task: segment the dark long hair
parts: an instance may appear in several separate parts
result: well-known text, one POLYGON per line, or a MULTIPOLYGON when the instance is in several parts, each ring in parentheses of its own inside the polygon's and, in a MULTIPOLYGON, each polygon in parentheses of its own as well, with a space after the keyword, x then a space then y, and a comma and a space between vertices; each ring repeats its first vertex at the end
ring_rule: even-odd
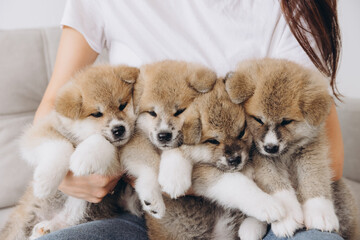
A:
POLYGON ((280 0, 281 6, 286 20, 294 36, 317 68, 330 79, 330 84, 335 97, 340 100, 341 95, 336 85, 336 76, 341 49, 341 39, 337 14, 337 0, 280 0), (311 42, 315 42, 316 46, 311 46, 311 42))

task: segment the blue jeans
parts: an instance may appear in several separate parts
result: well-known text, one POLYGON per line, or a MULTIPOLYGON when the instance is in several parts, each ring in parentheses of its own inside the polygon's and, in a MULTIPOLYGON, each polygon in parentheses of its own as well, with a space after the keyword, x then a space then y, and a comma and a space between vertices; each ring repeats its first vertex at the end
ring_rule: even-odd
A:
POLYGON ((290 238, 280 238, 276 237, 272 231, 270 230, 263 239, 264 240, 312 240, 345 240, 337 234, 335 233, 323 232, 316 230, 303 230, 296 232, 294 236, 290 238))
MULTIPOLYGON (((125 213, 116 218, 103 220, 100 220, 82 224, 65 229, 57 231, 39 238, 39 240, 115 240, 147 240, 146 226, 144 219, 139 218, 130 214, 125 213)), ((293 237, 288 239, 295 240, 344 240, 340 236, 334 233, 323 232, 315 230, 310 230, 306 231, 298 231, 293 237)), ((265 237, 264 240, 284 240, 289 238, 277 238, 270 230, 265 237)))

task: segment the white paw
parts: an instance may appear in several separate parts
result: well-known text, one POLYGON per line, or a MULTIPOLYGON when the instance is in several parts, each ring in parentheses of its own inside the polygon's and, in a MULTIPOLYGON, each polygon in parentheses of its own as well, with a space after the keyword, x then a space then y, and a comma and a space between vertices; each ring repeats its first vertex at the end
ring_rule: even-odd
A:
POLYGON ((29 240, 34 240, 45 235, 50 233, 56 230, 52 225, 50 221, 42 221, 34 226, 31 236, 30 235, 29 240))
POLYGON ((185 195, 186 192, 191 186, 192 163, 188 160, 183 157, 179 149, 168 150, 163 152, 161 157, 158 180, 161 187, 164 192, 168 194, 172 198, 176 198, 180 196, 185 195))
POLYGON ((282 203, 286 210, 286 214, 285 218, 284 218, 279 221, 272 223, 271 227, 275 235, 279 237, 290 237, 294 234, 297 229, 303 228, 303 213, 299 202, 294 191, 283 190, 272 195, 282 203))
POLYGON ((270 223, 275 221, 279 221, 281 219, 286 216, 286 211, 282 203, 276 199, 269 195, 266 196, 266 197, 262 199, 258 199, 259 204, 255 211, 253 213, 253 217, 257 218, 258 220, 263 221, 270 223))
POLYGON ((317 229, 323 231, 339 231, 339 221, 335 213, 334 207, 332 201, 323 197, 316 197, 307 200, 303 205, 304 221, 307 229, 317 229))
POLYGON ((138 178, 135 187, 135 189, 139 196, 143 209, 144 210, 154 217, 158 219, 162 218, 164 216, 165 212, 165 205, 162 196, 159 184, 156 182, 146 182, 142 180, 144 179, 138 178))
POLYGON ((151 215, 155 218, 160 219, 164 216, 166 208, 161 194, 156 192, 151 192, 153 193, 147 192, 149 193, 139 193, 139 197, 144 211, 148 212, 151 215))
POLYGON ((111 164, 116 164, 116 148, 102 136, 98 134, 94 134, 86 139, 77 146, 74 152, 71 156, 70 161, 70 169, 74 174, 76 176, 80 176, 92 174, 97 174, 104 175, 108 174, 109 168, 111 164))
POLYGON ((256 219, 251 217, 247 217, 241 224, 238 232, 238 236, 239 236, 241 240, 257 240, 262 239, 265 234, 266 234, 267 228, 267 224, 256 219))
POLYGON ((273 222, 271 225, 271 228, 274 233, 277 237, 292 237, 297 229, 301 229, 303 226, 303 224, 298 223, 294 218, 290 217, 285 217, 285 219, 283 219, 277 222, 273 222))

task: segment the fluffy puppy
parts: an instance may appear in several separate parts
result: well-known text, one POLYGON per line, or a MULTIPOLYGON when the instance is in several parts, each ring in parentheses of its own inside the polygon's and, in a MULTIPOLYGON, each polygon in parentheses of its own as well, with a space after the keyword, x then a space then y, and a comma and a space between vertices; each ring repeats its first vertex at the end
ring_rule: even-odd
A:
POLYGON ((341 235, 347 239, 354 239, 356 220, 353 199, 342 180, 332 183, 331 179, 332 175, 330 167, 329 148, 324 127, 332 103, 332 99, 328 92, 328 86, 326 80, 319 74, 286 60, 262 59, 240 63, 238 69, 226 82, 226 88, 233 102, 237 103, 241 100, 241 89, 244 83, 255 88, 254 94, 244 105, 246 110, 248 127, 253 137, 254 150, 252 158, 255 168, 255 180, 262 189, 282 201, 287 210, 286 218, 272 224, 272 229, 277 236, 292 236, 296 229, 303 227, 325 231, 339 231, 341 235))
MULTIPOLYGON (((125 66, 112 67, 107 65, 87 68, 75 75, 73 79, 62 88, 57 96, 54 111, 47 117, 32 126, 26 131, 21 140, 21 150, 23 158, 29 163, 35 167, 33 181, 12 215, 0 238, 5 239, 34 239, 50 232, 93 219, 112 216, 117 210, 116 202, 119 200, 117 195, 108 195, 100 204, 91 204, 86 201, 67 196, 56 189, 69 169, 77 176, 92 174, 110 175, 118 174, 123 170, 118 159, 117 148, 127 143, 133 132, 136 119, 133 104, 133 86, 139 74, 139 69, 125 66)), ((115 190, 124 190, 123 185, 119 184, 115 190)))
POLYGON ((157 218, 161 218, 165 211, 165 207, 160 186, 158 182, 158 171, 161 152, 168 149, 176 148, 182 145, 187 135, 181 130, 188 116, 191 116, 192 112, 187 110, 194 100, 202 94, 211 90, 216 81, 216 74, 207 68, 197 64, 168 60, 142 66, 140 70, 140 75, 135 87, 135 100, 138 107, 139 116, 137 122, 137 132, 126 147, 122 149, 120 156, 128 173, 136 177, 135 188, 143 205, 143 209, 157 218))
MULTIPOLYGON (((266 222, 271 222, 279 220, 284 216, 285 212, 280 202, 264 192, 252 181, 253 170, 248 157, 252 139, 246 128, 244 106, 232 103, 225 90, 224 82, 219 80, 212 91, 196 99, 192 106, 197 112, 185 127, 188 134, 188 138, 184 145, 176 149, 178 156, 175 156, 175 151, 172 156, 195 164, 192 177, 192 186, 196 195, 203 196, 208 200, 189 196, 173 200, 165 198, 167 212, 161 220, 146 216, 150 239, 236 239, 240 238, 247 240, 262 238, 266 231, 266 224, 257 222, 251 225, 252 219, 243 222, 244 218, 243 213, 266 222), (245 226, 240 228, 240 224, 245 226)), ((252 94, 252 89, 243 89, 241 93, 244 100, 252 94)), ((161 161, 172 161, 173 159, 162 158, 161 161)), ((176 173, 171 171, 169 177, 176 173)), ((178 164, 178 171, 182 171, 178 164)))

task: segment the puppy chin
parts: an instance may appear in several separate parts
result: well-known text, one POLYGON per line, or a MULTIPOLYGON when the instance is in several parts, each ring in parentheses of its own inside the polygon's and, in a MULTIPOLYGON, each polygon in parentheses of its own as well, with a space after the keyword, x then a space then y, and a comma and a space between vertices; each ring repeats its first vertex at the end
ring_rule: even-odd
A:
POLYGON ((288 153, 288 149, 285 144, 280 144, 279 149, 279 151, 275 153, 269 153, 264 150, 264 146, 263 143, 259 142, 261 143, 256 143, 256 147, 259 153, 264 156, 269 158, 273 158, 278 157, 285 154, 287 151, 288 153))
POLYGON ((131 134, 129 133, 127 134, 123 137, 119 139, 115 139, 111 136, 107 136, 107 135, 104 136, 107 141, 108 141, 116 147, 119 147, 124 145, 130 140, 131 134))
POLYGON ((122 139, 110 141, 110 143, 117 147, 123 146, 124 145, 128 142, 130 138, 125 138, 123 139, 122 139))
POLYGON ((173 141, 169 143, 164 144, 162 143, 157 142, 153 144, 155 145, 155 146, 161 150, 169 150, 171 149, 180 147, 183 144, 181 144, 177 141, 173 141))
POLYGON ((153 145, 157 147, 158 149, 163 150, 167 150, 175 148, 177 148, 183 145, 183 138, 182 134, 178 134, 175 139, 166 143, 159 142, 156 138, 153 137, 153 134, 150 134, 150 138, 149 138, 153 145))

